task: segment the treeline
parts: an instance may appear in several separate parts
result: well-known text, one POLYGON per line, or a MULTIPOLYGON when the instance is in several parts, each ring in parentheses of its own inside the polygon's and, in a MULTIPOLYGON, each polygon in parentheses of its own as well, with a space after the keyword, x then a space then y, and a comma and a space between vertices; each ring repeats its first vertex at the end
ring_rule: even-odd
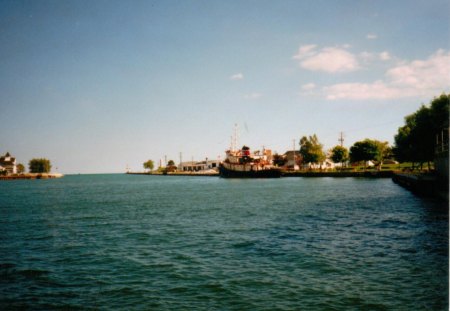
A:
MULTIPOLYGON (((45 158, 34 158, 29 161, 28 165, 29 173, 49 173, 51 170, 52 166, 50 160, 49 160, 45 158)), ((22 174, 25 173, 25 167, 22 163, 18 163, 16 166, 16 170, 18 174, 22 174)), ((6 175, 8 173, 5 171, 1 171, 0 174, 6 175)))
POLYGON ((30 174, 31 173, 49 173, 51 170, 52 166, 50 162, 50 160, 43 158, 35 158, 31 160, 30 160, 28 165, 30 174))
MULTIPOLYGON (((380 164, 387 159, 392 159, 393 156, 392 149, 387 142, 370 139, 364 139, 364 140, 356 142, 348 149, 340 145, 333 147, 329 152, 328 157, 335 163, 345 163, 349 162, 356 163, 360 162, 364 164, 368 161, 375 161, 380 164)), ((323 146, 319 141, 315 134, 309 137, 303 136, 300 141, 300 149, 299 151, 301 158, 299 162, 306 163, 321 164, 327 157, 327 154, 323 151, 323 146)))
POLYGON ((434 159, 435 153, 435 148, 442 138, 448 143, 449 113, 450 94, 442 94, 440 97, 436 98, 427 106, 423 105, 414 113, 405 117, 405 125, 399 128, 398 132, 395 136, 395 146, 393 150, 396 159, 401 162, 411 162, 422 166, 424 162, 429 164, 434 159))
MULTIPOLYGON (((444 94, 436 98, 428 106, 422 105, 420 109, 414 113, 405 117, 405 125, 401 126, 395 136, 395 142, 394 146, 389 146, 389 143, 373 139, 366 139, 356 142, 348 149, 340 145, 338 145, 331 149, 327 155, 324 151, 323 146, 315 134, 311 136, 303 136, 300 140, 300 158, 298 163, 307 163, 320 164, 328 157, 335 163, 362 163, 364 164, 368 161, 373 161, 380 165, 388 159, 403 162, 411 162, 414 168, 414 163, 422 168, 423 163, 429 163, 434 160, 436 144, 443 141, 448 145, 449 111, 450 94, 444 94)), ((287 163, 287 159, 275 154, 274 159, 275 164, 281 166, 287 163)))

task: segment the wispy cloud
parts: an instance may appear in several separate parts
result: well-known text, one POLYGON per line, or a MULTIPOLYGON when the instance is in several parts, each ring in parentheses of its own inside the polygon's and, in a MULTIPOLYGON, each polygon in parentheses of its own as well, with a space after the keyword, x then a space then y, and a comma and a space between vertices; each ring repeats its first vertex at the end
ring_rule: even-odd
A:
POLYGON ((300 47, 298 53, 292 58, 299 61, 300 67, 313 71, 322 71, 332 73, 351 72, 359 69, 360 67, 356 56, 347 50, 348 47, 326 47, 318 49, 316 45, 305 45, 300 47))
POLYGON ((302 85, 301 84, 301 89, 300 94, 306 96, 314 95, 316 91, 317 87, 315 83, 307 83, 302 85))
POLYGON ((316 87, 317 86, 313 83, 308 83, 303 85, 302 84, 301 89, 305 91, 309 91, 315 89, 316 87))
POLYGON ((337 84, 330 86, 324 88, 324 94, 328 100, 333 100, 341 99, 356 100, 381 99, 390 99, 402 97, 401 90, 391 87, 384 82, 380 80, 372 83, 343 83, 337 84))
POLYGON ((391 58, 390 54, 386 51, 382 52, 379 55, 380 59, 384 61, 390 60, 391 58))
POLYGON ((442 92, 448 92, 450 89, 450 53, 443 50, 439 50, 425 60, 403 61, 385 72, 384 79, 376 81, 372 83, 342 83, 329 86, 323 88, 324 96, 330 100, 343 99, 356 100, 379 99, 391 99, 409 97, 430 97, 438 95, 442 92))
POLYGON ((370 33, 368 34, 367 34, 366 38, 370 40, 374 40, 378 38, 378 36, 376 34, 370 33))
POLYGON ((251 100, 255 100, 259 99, 262 95, 263 94, 255 92, 253 93, 252 93, 244 95, 244 99, 251 100))
POLYGON ((230 80, 240 80, 244 79, 244 75, 241 73, 238 73, 234 74, 230 76, 230 80))

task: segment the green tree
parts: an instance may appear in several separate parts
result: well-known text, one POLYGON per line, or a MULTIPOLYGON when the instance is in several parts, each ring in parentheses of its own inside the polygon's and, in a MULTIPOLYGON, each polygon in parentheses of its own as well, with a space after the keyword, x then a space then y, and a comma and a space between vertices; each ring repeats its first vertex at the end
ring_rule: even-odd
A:
POLYGON ((154 162, 151 160, 149 160, 143 163, 144 170, 145 169, 147 169, 151 171, 154 169, 154 162))
POLYGON ((167 164, 169 166, 175 166, 175 162, 173 160, 169 160, 167 164))
POLYGON ((35 158, 31 160, 30 160, 28 165, 29 167, 29 172, 32 173, 49 173, 51 169, 51 164, 49 160, 44 158, 35 158))
POLYGON ((342 163, 348 161, 349 157, 349 153, 347 148, 343 147, 344 146, 336 145, 331 151, 331 158, 334 163, 342 163))
POLYGON ((21 174, 25 172, 25 168, 23 164, 19 163, 19 165, 18 163, 16 167, 17 169, 17 173, 21 174))
POLYGON ((276 166, 280 167, 286 164, 287 160, 284 156, 280 155, 277 153, 276 152, 273 156, 273 164, 276 166))
POLYGON ((429 106, 422 105, 416 112, 405 117, 405 125, 399 128, 395 138, 395 145, 393 151, 396 159, 401 162, 407 161, 417 163, 421 166, 426 162, 430 163, 434 158, 436 136, 449 127, 449 109, 450 95, 443 94, 439 97, 434 99, 429 106))
POLYGON ((364 139, 366 140, 355 142, 354 144, 350 149, 350 161, 356 163, 354 162, 359 162, 363 161, 365 166, 367 161, 376 160, 380 158, 380 151, 379 147, 380 143, 379 141, 368 139, 364 139))
POLYGON ((324 161, 326 157, 323 151, 323 145, 319 141, 315 133, 314 135, 309 137, 303 136, 300 141, 300 153, 303 159, 303 163, 319 163, 324 161))

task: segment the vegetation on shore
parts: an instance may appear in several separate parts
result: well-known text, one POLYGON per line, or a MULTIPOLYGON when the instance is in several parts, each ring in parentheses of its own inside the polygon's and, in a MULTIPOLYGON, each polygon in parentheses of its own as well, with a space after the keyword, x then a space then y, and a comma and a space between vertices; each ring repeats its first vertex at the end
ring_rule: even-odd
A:
POLYGON ((442 94, 441 96, 434 99, 429 106, 422 105, 419 110, 412 114, 405 117, 405 125, 399 128, 398 132, 395 136, 395 146, 393 150, 396 159, 400 162, 408 161, 422 168, 423 164, 427 163, 429 169, 434 158, 436 144, 441 140, 446 140, 448 148, 449 109, 450 95, 442 94))
POLYGON ((151 160, 147 160, 147 161, 143 163, 144 170, 145 169, 146 169, 150 171, 152 171, 154 168, 154 162, 151 160))
MULTIPOLYGON (((310 171, 319 166, 318 172, 323 169, 322 163, 328 158, 336 164, 340 164, 337 168, 330 171, 355 172, 370 170, 385 171, 415 171, 423 169, 423 164, 427 163, 427 171, 432 170, 436 144, 437 140, 445 141, 448 146, 449 110, 450 94, 444 94, 433 99, 429 105, 423 105, 414 113, 405 117, 405 125, 401 126, 395 136, 394 146, 390 146, 388 142, 367 138, 356 142, 348 149, 341 145, 336 145, 326 153, 316 134, 302 137, 299 142, 299 156, 295 155, 296 163, 301 169, 304 164, 313 164, 313 166, 304 166, 303 170, 310 171), (366 164, 373 162, 376 167, 370 167, 366 164)), ((274 166, 284 167, 288 161, 286 156, 274 154, 273 159, 274 166)), ((159 169, 159 173, 171 173, 176 169, 174 161, 170 160, 168 164, 169 170, 163 167, 159 169)), ((144 169, 154 170, 154 163, 151 159, 144 163, 144 169)))
POLYGON ((49 173, 51 170, 51 165, 50 160, 43 158, 35 158, 29 161, 29 172, 32 173, 49 173))

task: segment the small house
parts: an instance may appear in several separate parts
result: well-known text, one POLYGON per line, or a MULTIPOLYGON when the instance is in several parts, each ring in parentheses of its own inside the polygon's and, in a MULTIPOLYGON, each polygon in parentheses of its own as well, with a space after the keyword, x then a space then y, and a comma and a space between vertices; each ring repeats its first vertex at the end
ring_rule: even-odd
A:
POLYGON ((302 158, 300 152, 301 151, 288 151, 282 156, 284 157, 286 161, 284 166, 286 169, 293 170, 298 170, 300 167, 301 162, 302 158))
POLYGON ((16 158, 11 156, 8 151, 5 155, 0 157, 0 167, 3 169, 0 169, 6 171, 7 174, 16 174, 17 172, 16 158))

